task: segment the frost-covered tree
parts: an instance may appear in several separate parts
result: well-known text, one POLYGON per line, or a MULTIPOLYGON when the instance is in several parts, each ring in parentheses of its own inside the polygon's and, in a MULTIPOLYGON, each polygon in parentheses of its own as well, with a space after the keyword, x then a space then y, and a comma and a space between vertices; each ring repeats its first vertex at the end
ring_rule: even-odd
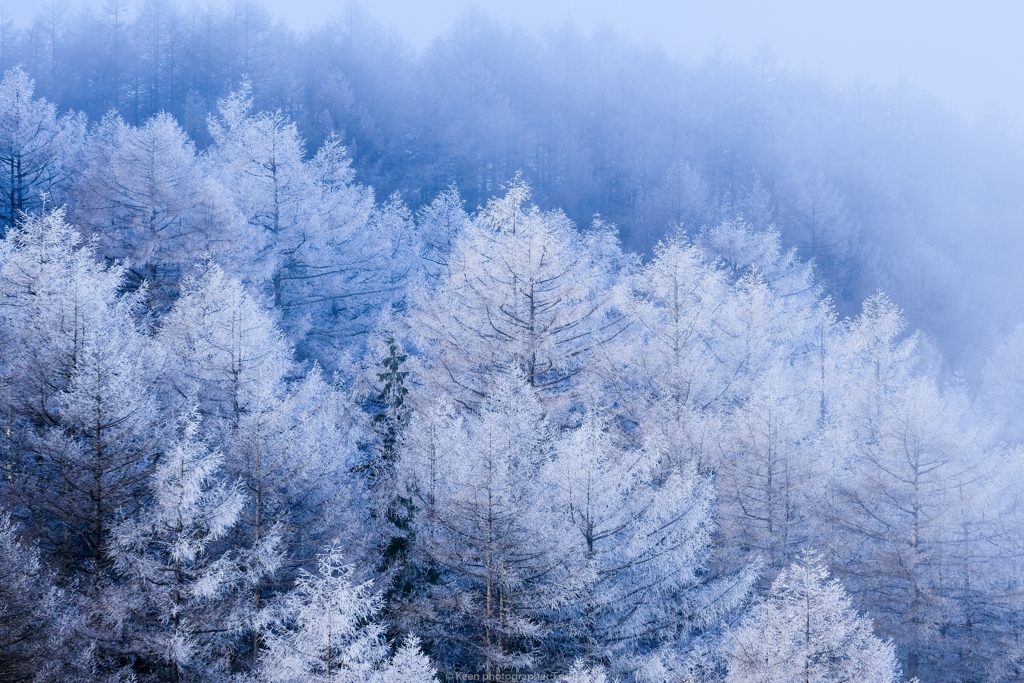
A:
POLYGON ((38 210, 44 206, 44 193, 52 195, 51 200, 59 200, 74 170, 74 164, 85 134, 85 115, 69 113, 58 117, 56 106, 43 99, 34 99, 34 82, 19 66, 6 71, 0 85, 0 237, 18 221, 20 213, 30 213, 38 210))
POLYGON ((610 286, 621 261, 607 256, 617 251, 615 236, 604 227, 581 237, 563 214, 528 206, 529 188, 518 178, 510 183, 505 197, 492 199, 459 238, 438 286, 420 288, 414 295, 414 308, 409 321, 411 332, 423 349, 427 372, 423 377, 463 405, 475 406, 487 395, 491 376, 511 366, 521 369, 529 385, 540 390, 544 396, 565 394, 581 381, 595 350, 621 332, 625 320, 611 305, 610 286))
POLYGON ((420 254, 426 276, 435 280, 441 277, 448 267, 448 262, 458 240, 469 225, 471 219, 464 209, 464 201, 453 184, 439 195, 429 204, 424 206, 417 212, 416 221, 420 242, 420 254))
POLYGON ((169 353, 169 370, 164 377, 168 403, 180 403, 186 408, 195 397, 202 415, 218 419, 208 422, 207 428, 218 428, 222 423, 235 430, 242 416, 252 411, 260 396, 281 397, 284 393, 286 380, 297 373, 288 343, 276 325, 273 314, 259 297, 214 263, 183 282, 180 299, 162 321, 156 336, 169 353))
POLYGON ((280 111, 251 114, 250 88, 246 82, 241 89, 219 102, 219 116, 208 121, 215 144, 209 155, 213 172, 229 189, 236 205, 247 219, 253 239, 263 245, 251 263, 238 263, 235 271, 249 283, 267 290, 275 307, 282 312, 282 325, 304 355, 334 363, 328 352, 338 344, 366 334, 374 324, 377 313, 397 296, 403 279, 412 269, 412 222, 405 208, 396 199, 373 211, 372 191, 354 184, 350 160, 337 138, 329 138, 311 161, 304 161, 304 145, 295 126, 280 111))
POLYGON ((407 636, 392 658, 375 674, 370 683, 404 683, 408 681, 414 683, 433 683, 437 680, 435 668, 428 657, 422 652, 419 639, 414 636, 407 636))
POLYGON ((723 272, 714 264, 706 262, 699 250, 678 238, 656 245, 654 259, 636 272, 630 280, 623 307, 632 322, 631 331, 609 346, 606 367, 607 389, 627 418, 639 425, 644 434, 657 438, 678 465, 706 460, 703 432, 709 428, 707 414, 721 399, 728 386, 727 369, 715 354, 722 318, 728 309, 731 291, 723 272))
POLYGON ((511 669, 530 669, 539 664, 537 647, 548 632, 543 620, 550 609, 573 594, 574 584, 567 555, 571 551, 566 526, 555 519, 548 467, 551 455, 549 430, 536 394, 518 368, 494 378, 490 397, 481 404, 479 414, 458 415, 448 401, 439 401, 419 414, 403 443, 398 483, 413 493, 415 541, 413 559, 437 575, 414 595, 410 628, 425 639, 435 660, 452 670, 479 670, 494 674, 511 669))
POLYGON ((409 552, 412 541, 412 516, 415 510, 409 492, 397 485, 397 466, 400 455, 400 445, 410 418, 408 400, 410 379, 406 363, 408 356, 392 334, 384 338, 372 339, 366 355, 377 361, 370 371, 374 376, 370 383, 368 406, 372 414, 370 421, 374 436, 373 442, 364 446, 367 452, 366 461, 358 468, 366 481, 372 500, 372 517, 381 527, 381 538, 379 568, 390 583, 385 596, 390 599, 408 594, 417 578, 416 570, 410 563, 409 552))
POLYGON ((641 448, 633 447, 607 423, 591 412, 580 425, 557 442, 551 482, 557 488, 558 510, 571 529, 571 561, 581 586, 573 599, 557 612, 558 628, 548 644, 559 658, 583 657, 589 662, 604 662, 614 675, 631 672, 662 656, 666 650, 685 653, 693 636, 743 601, 755 573, 749 568, 735 575, 713 578, 707 570, 713 529, 714 488, 710 477, 697 472, 695 465, 678 466, 655 439, 641 448))
POLYGON ((355 561, 376 542, 376 534, 361 529, 366 502, 362 484, 352 473, 357 455, 357 441, 364 437, 355 410, 346 397, 325 382, 315 369, 279 399, 263 396, 239 422, 238 428, 225 441, 227 470, 240 480, 247 500, 239 530, 254 543, 271 533, 281 534, 291 564, 310 560, 317 547, 332 537, 345 544, 347 553, 355 561))
MULTIPOLYGON (((305 343, 297 347, 301 356, 321 359, 327 368, 334 368, 334 356, 365 343, 365 338, 392 306, 401 306, 407 284, 416 275, 415 228, 411 214, 397 193, 372 209, 372 191, 354 184, 350 160, 337 138, 330 137, 309 163, 315 191, 314 208, 318 210, 323 236, 308 233, 308 256, 303 260, 292 258, 285 280, 296 309, 295 320, 301 315, 307 330, 305 343)), ((285 324, 290 314, 286 306, 285 324)))
POLYGON ((358 583, 352 565, 345 565, 339 548, 332 547, 319 557, 316 574, 303 570, 292 590, 268 607, 263 617, 267 623, 265 634, 266 653, 258 672, 258 680, 267 683, 431 683, 435 680, 433 667, 419 649, 418 641, 410 636, 390 659, 383 637, 383 626, 372 621, 381 608, 381 597, 373 592, 371 582, 358 583))
POLYGON ((256 262, 239 265, 251 283, 261 285, 268 280, 271 284, 270 291, 275 306, 279 308, 285 303, 284 276, 290 257, 296 256, 307 241, 306 230, 320 230, 320 225, 306 225, 310 216, 313 183, 303 163, 304 148, 296 127, 279 111, 249 115, 252 105, 251 88, 246 81, 240 89, 218 103, 219 117, 210 117, 209 126, 215 145, 210 152, 212 171, 223 181, 251 227, 254 239, 266 246, 258 252, 256 262))
MULTIPOLYGON (((0 681, 7 683, 126 683, 137 680, 123 658, 113 662, 107 657, 113 648, 106 648, 110 630, 97 630, 87 620, 89 604, 76 590, 75 583, 58 588, 50 571, 41 559, 38 550, 24 542, 23 537, 30 529, 14 524, 5 511, 0 517, 0 681)), ((103 596, 94 596, 95 602, 102 604, 103 596)))
POLYGON ((100 253, 105 259, 125 261, 129 266, 132 287, 147 281, 156 308, 164 310, 171 304, 183 273, 196 262, 211 258, 228 263, 250 263, 263 246, 259 234, 242 235, 244 220, 233 206, 226 191, 204 172, 193 145, 171 115, 162 112, 139 127, 130 126, 115 114, 107 115, 92 132, 83 152, 82 172, 76 175, 69 219, 89 236, 97 236, 100 253))
POLYGON ((952 544, 949 563, 953 569, 948 590, 955 606, 954 617, 944 627, 946 638, 933 666, 942 671, 947 680, 1012 680, 1018 676, 1024 661, 1024 647, 1020 642, 1024 604, 1024 576, 1017 558, 1024 544, 1020 479, 1024 456, 1019 447, 990 451, 988 467, 980 473, 978 491, 954 511, 952 544))
POLYGON ((759 230, 741 216, 727 219, 715 225, 707 227, 695 235, 695 243, 705 254, 709 261, 718 260, 735 281, 755 270, 772 289, 803 304, 815 298, 815 289, 812 285, 812 265, 799 261, 795 249, 784 249, 781 233, 773 224, 759 230))
POLYGON ((64 596, 52 585, 35 549, 22 545, 17 537, 19 530, 5 511, 0 516, 0 681, 7 683, 56 680, 61 670, 54 654, 67 654, 56 646, 62 636, 66 637, 61 606, 64 596))
POLYGON ((120 268, 104 268, 98 264, 92 247, 77 248, 81 236, 66 221, 63 209, 38 216, 32 216, 0 242, 0 283, 4 295, 0 303, 0 334, 5 351, 0 360, 6 391, 0 393, 8 428, 4 433, 17 436, 11 429, 17 421, 27 419, 36 424, 52 423, 51 413, 57 395, 67 389, 88 330, 103 328, 103 314, 117 305, 117 291, 124 273, 120 268))
POLYGON ((685 341, 688 354, 704 343, 709 360, 701 364, 712 367, 716 380, 703 379, 701 389, 704 408, 716 403, 727 410, 736 404, 776 365, 797 364, 796 373, 804 372, 813 348, 819 343, 816 334, 828 311, 818 300, 811 269, 796 258, 794 252, 783 250, 777 230, 757 231, 739 217, 706 229, 696 236, 692 250, 679 245, 664 249, 665 264, 652 263, 637 289, 663 317, 661 336, 685 341), (708 265, 701 267, 694 251, 699 251, 708 265), (723 291, 722 277, 729 285, 723 291))
MULTIPOLYGON (((816 442, 820 419, 821 331, 830 327, 829 309, 814 297, 810 270, 780 250, 772 234, 757 235, 744 223, 726 222, 701 239, 723 239, 732 260, 720 260, 719 276, 732 275, 732 283, 719 297, 702 296, 691 306, 685 305, 696 297, 659 297, 660 309, 670 313, 681 298, 685 313, 680 319, 694 327, 675 325, 662 327, 685 339, 691 359, 684 367, 687 374, 697 379, 691 410, 682 412, 683 420, 667 414, 660 421, 686 437, 681 444, 705 467, 717 474, 722 538, 731 539, 718 550, 719 559, 738 567, 749 561, 753 552, 767 562, 772 574, 792 560, 795 549, 808 532, 806 505, 818 492, 810 487, 817 469, 816 442), (703 321, 696 315, 713 306, 713 314, 703 321)), ((669 378, 681 371, 667 369, 662 375, 669 378)))
POLYGON ((237 590, 245 586, 245 570, 219 542, 237 521, 243 499, 235 486, 223 483, 221 472, 223 454, 209 449, 199 440, 197 415, 186 415, 178 441, 162 456, 149 481, 151 496, 137 517, 124 519, 113 529, 112 549, 118 581, 107 589, 116 599, 111 601, 111 620, 128 626, 125 633, 129 651, 159 667, 165 667, 168 681, 211 681, 224 674, 223 650, 230 642, 225 636, 238 627, 237 590))
POLYGON ((862 314, 851 320, 844 321, 842 333, 825 361, 823 375, 826 409, 830 414, 848 417, 862 439, 870 440, 874 438, 873 427, 879 423, 881 414, 896 392, 909 381, 917 359, 915 353, 918 342, 918 334, 903 337, 906 325, 899 307, 881 291, 863 301, 862 314))
POLYGON ((729 634, 724 646, 728 667, 727 683, 843 683, 856 681, 866 683, 896 683, 900 678, 894 646, 873 635, 871 620, 858 614, 851 605, 851 600, 837 580, 828 580, 828 572, 813 554, 805 554, 794 564, 782 572, 772 585, 770 595, 762 602, 754 606, 741 625, 729 634))
POLYGON ((725 386, 720 390, 725 403, 737 401, 750 392, 775 365, 795 366, 792 371, 796 374, 804 373, 818 343, 817 334, 823 312, 814 294, 810 270, 789 256, 772 247, 765 254, 764 270, 756 262, 747 266, 734 282, 728 303, 718 319, 719 332, 714 343, 716 359, 724 365, 725 386))
POLYGON ((36 484, 48 489, 53 512, 83 544, 88 557, 94 560, 104 559, 115 513, 131 514, 140 502, 146 479, 163 451, 164 422, 152 388, 154 369, 160 368, 162 359, 159 350, 136 330, 130 309, 110 311, 115 314, 93 329, 88 329, 75 363, 75 371, 66 390, 54 401, 56 424, 41 435, 37 447, 45 479, 36 484))
POLYGON ((103 562, 115 513, 134 509, 162 446, 162 419, 153 386, 162 365, 162 353, 143 332, 138 322, 139 296, 118 296, 123 280, 123 269, 99 267, 91 247, 76 248, 80 235, 64 222, 62 211, 28 219, 0 243, 0 278, 6 296, 0 309, 5 347, 3 376, 16 390, 5 394, 6 436, 11 440, 13 469, 8 480, 12 493, 26 502, 38 517, 38 527, 48 546, 67 566, 103 562))
POLYGON ((813 514, 820 475, 818 429, 819 404, 817 395, 808 379, 806 366, 779 364, 763 373, 721 423, 721 432, 709 438, 714 441, 716 482, 719 490, 719 522, 723 539, 729 539, 720 550, 720 557, 730 557, 730 564, 744 562, 742 558, 761 557, 771 577, 795 559, 798 547, 804 546, 817 527, 813 514))
POLYGON ((955 395, 943 395, 930 378, 914 378, 888 395, 872 425, 873 439, 844 443, 853 452, 838 482, 837 508, 832 511, 833 522, 841 530, 836 568, 859 605, 876 615, 879 630, 895 639, 906 674, 912 677, 928 670, 931 662, 950 646, 944 641, 945 625, 956 619, 954 559, 961 544, 961 516, 971 507, 986 469, 984 454, 986 435, 967 420, 965 404, 955 395))
POLYGON ((1024 325, 1017 325, 1012 332, 1002 338, 993 350, 985 366, 983 376, 983 389, 985 397, 1000 422, 1000 431, 1008 439, 1014 442, 1024 441, 1024 325))
MULTIPOLYGON (((817 460, 817 469, 823 475, 815 502, 818 509, 817 537, 831 539, 822 543, 822 552, 827 553, 841 545, 839 525, 843 518, 835 512, 842 508, 839 499, 843 489, 842 479, 849 471, 859 444, 876 443, 885 407, 893 404, 894 397, 911 379, 916 363, 917 334, 904 336, 905 323, 898 308, 885 294, 879 292, 864 301, 861 314, 855 318, 825 325, 818 323, 820 344, 817 350, 821 416, 819 438, 821 456, 817 460)), ((843 561, 836 559, 833 566, 843 561)))
POLYGON ((776 211, 771 194, 765 186, 760 175, 755 171, 750 185, 742 187, 732 206, 733 210, 756 230, 762 232, 771 232, 775 230, 774 218, 776 211))
POLYGON ((267 593, 273 592, 274 581, 285 581, 295 568, 311 560, 318 549, 332 537, 348 545, 352 558, 359 559, 364 544, 373 545, 374 536, 356 532, 358 515, 364 505, 362 487, 349 471, 355 466, 356 442, 361 436, 356 411, 344 395, 325 383, 316 366, 300 378, 287 344, 270 315, 241 283, 212 265, 198 277, 187 279, 175 307, 165 316, 157 337, 168 350, 168 401, 196 402, 203 417, 208 443, 224 452, 224 471, 238 482, 243 496, 243 509, 228 539, 240 554, 252 556, 248 563, 264 572, 262 579, 253 579, 252 608, 258 609, 267 593), (285 573, 273 576, 277 568, 283 554, 285 573))

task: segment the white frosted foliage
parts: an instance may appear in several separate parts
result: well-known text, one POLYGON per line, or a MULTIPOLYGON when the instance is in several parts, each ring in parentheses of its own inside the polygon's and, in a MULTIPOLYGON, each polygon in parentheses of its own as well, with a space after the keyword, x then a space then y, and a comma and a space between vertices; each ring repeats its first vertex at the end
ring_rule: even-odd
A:
POLYGON ((782 572, 773 584, 768 598, 754 607, 738 629, 731 633, 724 647, 729 669, 726 683, 838 683, 855 681, 859 683, 895 683, 899 678, 894 646, 874 636, 870 619, 857 614, 839 581, 828 579, 828 573, 813 554, 804 554, 798 562, 782 572))
POLYGON ((316 575, 302 570, 293 590, 269 607, 264 617, 267 628, 264 637, 266 651, 261 661, 260 680, 270 683, 427 683, 434 680, 432 667, 419 650, 416 638, 407 639, 392 660, 387 657, 388 648, 382 636, 383 627, 371 620, 381 608, 381 595, 374 593, 371 582, 357 583, 352 565, 346 565, 339 548, 332 547, 319 557, 316 575))
POLYGON ((234 621, 234 591, 245 583, 245 574, 230 552, 214 547, 236 523, 243 501, 236 487, 221 481, 222 454, 209 449, 198 439, 198 418, 194 413, 185 416, 180 437, 160 461, 150 478, 151 499, 138 517, 124 520, 114 529, 112 550, 122 585, 122 603, 116 608, 138 626, 130 634, 138 651, 161 658, 170 664, 175 674, 192 669, 201 672, 214 665, 217 645, 223 640, 217 635, 238 626, 234 621))

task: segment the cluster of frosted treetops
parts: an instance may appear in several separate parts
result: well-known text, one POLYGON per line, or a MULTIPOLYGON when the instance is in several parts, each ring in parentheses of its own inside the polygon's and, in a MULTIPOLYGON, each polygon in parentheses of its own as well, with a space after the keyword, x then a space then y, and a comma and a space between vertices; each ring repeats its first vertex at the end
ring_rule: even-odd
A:
MULTIPOLYGON (((0 165, 6 215, 0 258, 0 681, 422 682, 466 675, 481 680, 660 681, 998 681, 1021 679, 1022 462, 1019 452, 994 442, 995 422, 956 387, 941 387, 917 358, 896 306, 881 293, 866 300, 858 317, 839 320, 814 285, 813 268, 781 249, 777 231, 753 229, 739 216, 663 240, 648 263, 621 252, 614 228, 596 220, 586 229, 530 204, 529 188, 516 178, 472 213, 452 187, 412 216, 397 196, 381 201, 354 181, 346 151, 332 138, 311 154, 283 113, 253 112, 246 87, 219 102, 208 123, 212 146, 201 155, 168 114, 131 127, 113 114, 91 125, 34 97, 30 78, 14 69, 0 83, 0 165)), ((989 372, 1001 406, 1012 406, 1021 340, 1010 338, 989 372)))

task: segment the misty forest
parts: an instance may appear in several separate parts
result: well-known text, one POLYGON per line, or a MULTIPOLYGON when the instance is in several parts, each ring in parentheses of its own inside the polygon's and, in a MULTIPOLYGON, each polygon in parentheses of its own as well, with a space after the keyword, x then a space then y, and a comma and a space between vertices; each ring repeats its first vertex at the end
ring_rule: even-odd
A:
POLYGON ((968 124, 914 86, 837 85, 824 76, 785 69, 768 48, 740 57, 718 48, 694 61, 570 22, 536 32, 495 22, 473 8, 422 51, 351 3, 317 27, 299 33, 250 0, 218 6, 112 0, 82 11, 52 0, 27 25, 0 24, 0 682, 421 683, 450 680, 560 680, 581 683, 1024 681, 1024 277, 1017 258, 1024 247, 1024 148, 997 118, 968 124))

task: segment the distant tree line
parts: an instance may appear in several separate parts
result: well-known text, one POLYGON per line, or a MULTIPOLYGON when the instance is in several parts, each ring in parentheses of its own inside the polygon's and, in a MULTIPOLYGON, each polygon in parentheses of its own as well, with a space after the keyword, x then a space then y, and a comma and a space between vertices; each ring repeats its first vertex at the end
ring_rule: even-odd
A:
POLYGON ((257 111, 279 111, 295 123, 308 157, 333 135, 349 150, 359 180, 386 197, 397 191, 414 211, 454 183, 470 207, 481 206, 519 171, 541 206, 562 209, 578 225, 588 225, 594 213, 618 227, 626 249, 647 254, 662 235, 695 231, 738 213, 759 229, 776 222, 785 244, 810 261, 842 314, 856 315, 858 302, 881 287, 901 300, 912 325, 926 329, 953 365, 978 382, 981 355, 995 332, 1024 317, 1018 300, 1000 294, 1021 284, 1012 257, 1023 245, 1001 229, 1024 217, 1019 193, 1006 191, 1024 181, 1024 166, 1018 148, 998 125, 968 127, 912 87, 835 86, 827 78, 788 71, 767 48, 741 60, 716 49, 694 63, 674 58, 657 46, 637 46, 606 30, 589 34, 568 23, 538 34, 496 23, 476 8, 419 53, 354 2, 306 33, 294 31, 253 0, 217 5, 179 5, 169 0, 109 1, 74 13, 63 0, 51 0, 28 26, 0 25, 0 69, 20 65, 35 78, 37 92, 64 111, 84 112, 95 123, 112 111, 136 127, 160 112, 170 113, 201 150, 214 142, 206 121, 219 100, 248 81, 257 111))

